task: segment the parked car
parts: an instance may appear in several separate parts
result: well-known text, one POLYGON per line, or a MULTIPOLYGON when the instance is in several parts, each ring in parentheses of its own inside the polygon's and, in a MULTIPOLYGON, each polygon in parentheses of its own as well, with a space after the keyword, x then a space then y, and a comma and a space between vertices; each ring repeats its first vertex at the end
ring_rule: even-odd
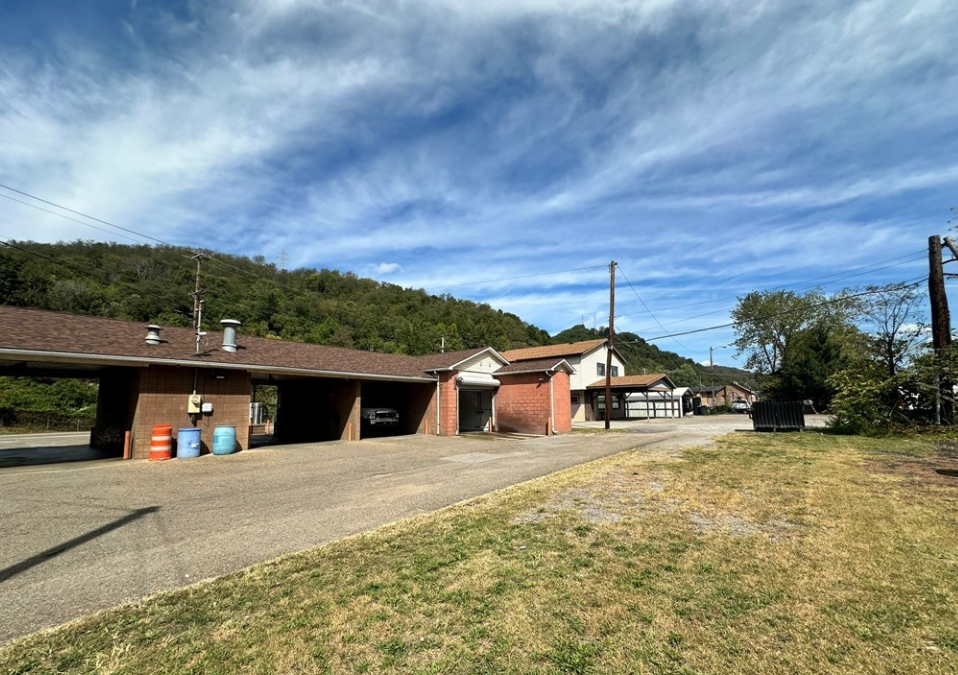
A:
POLYGON ((751 406, 747 401, 743 400, 735 400, 731 405, 731 413, 747 414, 751 412, 751 406))
POLYGON ((395 426, 399 424, 399 414, 397 410, 392 408, 369 408, 363 407, 361 410, 361 424, 373 427, 395 426))

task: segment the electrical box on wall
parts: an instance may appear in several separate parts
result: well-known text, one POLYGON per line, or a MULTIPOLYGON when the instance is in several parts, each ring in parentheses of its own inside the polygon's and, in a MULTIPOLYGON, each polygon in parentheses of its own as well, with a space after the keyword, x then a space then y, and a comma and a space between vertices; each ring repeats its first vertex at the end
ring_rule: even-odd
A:
POLYGON ((188 414, 200 414, 203 402, 202 396, 197 394, 191 394, 188 399, 188 405, 187 410, 188 414))
POLYGON ((207 414, 211 414, 213 411, 213 404, 209 402, 204 402, 201 407, 202 413, 207 414))

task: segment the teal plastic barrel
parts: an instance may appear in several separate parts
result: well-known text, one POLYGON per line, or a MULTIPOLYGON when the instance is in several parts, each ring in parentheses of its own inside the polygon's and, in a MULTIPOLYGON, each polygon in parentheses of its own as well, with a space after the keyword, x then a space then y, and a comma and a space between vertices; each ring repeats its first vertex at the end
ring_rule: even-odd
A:
POLYGON ((201 430, 198 428, 180 428, 177 441, 177 450, 176 454, 177 458, 194 458, 200 456, 201 446, 201 430))
POLYGON ((214 429, 212 449, 213 454, 218 455, 225 455, 235 452, 237 443, 235 426, 219 426, 214 429))

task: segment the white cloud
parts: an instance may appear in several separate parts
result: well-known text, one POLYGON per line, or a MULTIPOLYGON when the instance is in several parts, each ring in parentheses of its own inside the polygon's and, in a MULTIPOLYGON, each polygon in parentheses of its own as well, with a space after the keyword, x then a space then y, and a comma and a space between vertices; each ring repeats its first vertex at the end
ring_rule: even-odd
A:
POLYGON ((383 262, 376 265, 374 269, 376 273, 381 274, 389 274, 397 271, 401 269, 401 266, 397 263, 391 263, 383 262))

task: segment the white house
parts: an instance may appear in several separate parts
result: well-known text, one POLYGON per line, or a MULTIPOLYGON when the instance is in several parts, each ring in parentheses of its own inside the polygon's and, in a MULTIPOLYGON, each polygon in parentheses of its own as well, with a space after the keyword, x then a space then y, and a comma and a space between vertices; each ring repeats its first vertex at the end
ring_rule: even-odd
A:
MULTIPOLYGON (((573 421, 586 421, 594 418, 593 394, 587 390, 588 385, 597 378, 604 378, 608 351, 608 340, 604 338, 587 341, 512 350, 501 353, 511 363, 548 358, 564 358, 575 372, 570 375, 570 395, 571 415, 573 421)), ((612 377, 620 377, 626 375, 624 360, 617 350, 612 349, 612 377)), ((613 395, 613 406, 622 406, 621 400, 613 395)))

